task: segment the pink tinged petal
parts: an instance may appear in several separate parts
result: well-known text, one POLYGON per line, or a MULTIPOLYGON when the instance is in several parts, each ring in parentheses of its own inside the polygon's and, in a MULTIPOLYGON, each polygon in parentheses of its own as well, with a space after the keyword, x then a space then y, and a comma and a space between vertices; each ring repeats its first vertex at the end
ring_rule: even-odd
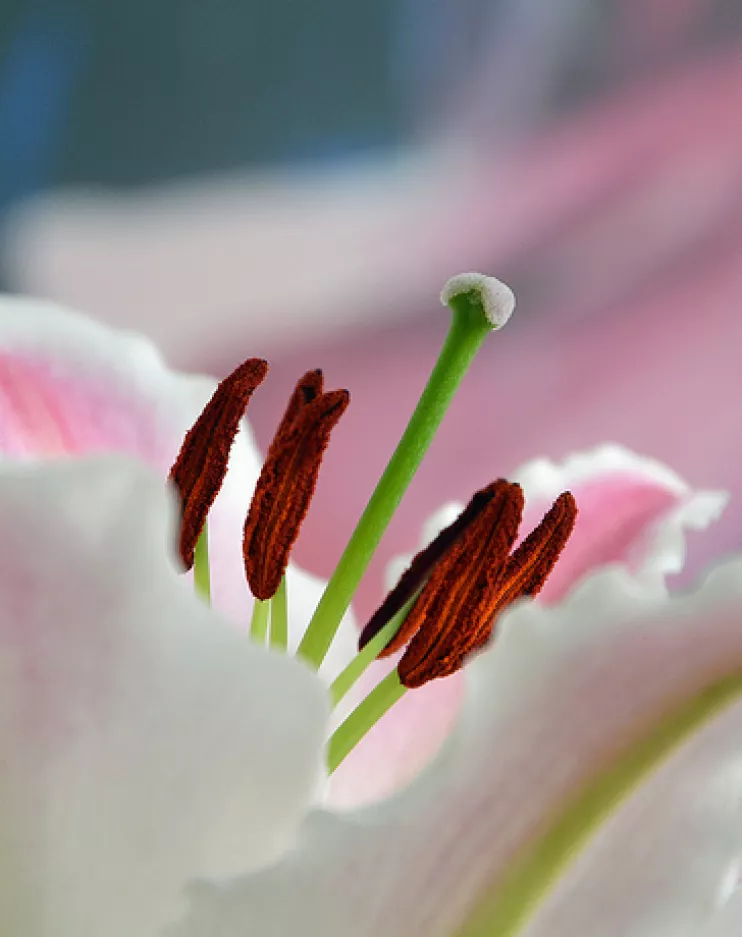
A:
POLYGON ((172 549, 177 511, 159 479, 137 464, 108 457, 92 461, 3 468, 0 472, 0 730, 0 933, 39 937, 149 937, 181 907, 183 885, 193 876, 237 874, 273 861, 290 842, 321 776, 327 702, 320 682, 295 661, 253 646, 246 635, 227 626, 180 583, 172 549))
MULTIPOLYGON (((187 433, 216 387, 214 380, 171 372, 153 345, 138 335, 115 331, 77 314, 49 303, 15 297, 0 297, 0 458, 43 459, 95 452, 121 452, 136 456, 153 466, 165 479, 187 433)), ((216 607, 237 623, 248 624, 253 603, 245 582, 241 545, 243 524, 262 462, 249 428, 245 422, 232 448, 229 471, 209 518, 212 570, 212 594, 216 607)), ((296 645, 322 593, 322 581, 292 566, 289 575, 289 607, 292 647, 296 645)), ((348 615, 323 671, 330 679, 355 653, 352 617, 348 615)))
MULTIPOLYGON (((569 804, 682 706, 725 677, 742 678, 742 559, 717 570, 696 594, 668 600, 640 586, 622 570, 603 571, 590 578, 559 607, 525 603, 503 616, 501 638, 469 668, 466 704, 450 741, 426 773, 410 788, 378 806, 343 816, 320 812, 308 819, 300 847, 271 869, 215 887, 193 890, 191 917, 171 932, 179 937, 301 934, 305 937, 460 937, 501 931, 469 929, 474 911, 506 887, 508 873, 534 854, 569 804)), ((740 819, 742 708, 739 695, 611 803, 603 822, 564 863, 559 874, 535 901, 523 922, 505 933, 557 937, 694 937, 718 915, 739 867, 742 839, 740 819)))
POLYGON ((193 402, 181 393, 181 400, 177 403, 176 376, 170 373, 152 345, 139 337, 109 330, 81 316, 47 303, 5 296, 0 301, 0 444, 5 454, 34 457, 95 451, 127 451, 156 465, 167 464, 173 445, 177 444, 187 415, 177 410, 193 409, 193 402))
POLYGON ((665 576, 681 571, 685 557, 685 530, 702 530, 718 518, 728 499, 724 492, 695 491, 669 468, 654 460, 640 456, 618 445, 605 445, 591 451, 569 457, 561 465, 540 459, 522 466, 513 476, 524 488, 527 506, 521 530, 525 533, 534 527, 562 491, 571 490, 578 503, 579 515, 572 535, 538 601, 556 601, 587 575, 599 567, 616 563, 624 564, 644 585, 666 591, 665 576))
MULTIPOLYGON (((522 484, 526 495, 526 509, 521 528, 523 537, 534 528, 562 491, 571 490, 580 508, 575 530, 537 601, 547 603, 557 601, 599 566, 618 563, 625 565, 637 581, 661 594, 666 591, 665 576, 680 571, 685 555, 685 530, 702 529, 718 517, 726 502, 724 493, 695 491, 667 467, 615 445, 605 445, 589 452, 573 455, 560 464, 541 458, 516 470, 512 478, 522 484)), ((450 732, 461 704, 463 676, 455 675, 409 694, 379 723, 332 776, 329 795, 334 807, 347 807, 373 802, 410 782, 430 760, 450 732)), ((419 546, 425 546, 464 506, 451 503, 441 508, 425 525, 419 546)), ((411 557, 400 557, 391 564, 387 584, 391 587, 411 557)), ((366 691, 390 667, 380 663, 368 675, 366 691)))
MULTIPOLYGON (((146 460, 165 480, 186 433, 212 394, 216 382, 170 371, 153 345, 141 336, 118 332, 50 303, 8 297, 0 299, 0 457, 36 459, 97 452, 121 452, 146 460)), ((209 518, 212 547, 212 592, 216 606, 238 622, 248 623, 252 601, 245 584, 241 549, 242 527, 261 462, 249 428, 245 423, 234 445, 227 477, 209 518)))

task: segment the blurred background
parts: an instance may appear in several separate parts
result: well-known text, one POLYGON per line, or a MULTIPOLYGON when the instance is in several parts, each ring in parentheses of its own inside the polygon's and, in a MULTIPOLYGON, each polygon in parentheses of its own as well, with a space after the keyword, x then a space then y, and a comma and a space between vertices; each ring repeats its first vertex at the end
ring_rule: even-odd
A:
POLYGON ((329 573, 422 388, 448 322, 436 296, 448 275, 477 268, 507 279, 518 293, 519 313, 481 352, 365 583, 361 611, 378 601, 383 563, 393 552, 415 548, 421 520, 443 501, 459 498, 537 454, 558 457, 612 439, 667 462, 696 486, 729 488, 736 497, 721 524, 693 544, 691 575, 720 553, 742 546, 742 444, 738 406, 742 392, 742 0, 313 0, 158 0, 0 0, 0 279, 4 289, 52 297, 104 321, 148 333, 175 366, 222 374, 247 355, 269 355, 274 371, 250 410, 260 442, 266 446, 295 378, 308 367, 323 366, 330 386, 350 386, 353 405, 336 433, 297 557, 314 572, 329 573))

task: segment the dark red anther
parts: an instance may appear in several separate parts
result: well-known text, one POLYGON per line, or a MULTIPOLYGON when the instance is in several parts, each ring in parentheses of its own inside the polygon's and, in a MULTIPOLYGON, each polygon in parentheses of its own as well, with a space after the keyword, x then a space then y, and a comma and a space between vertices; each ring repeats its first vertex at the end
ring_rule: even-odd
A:
POLYGON ((194 425, 187 434, 169 477, 179 492, 182 508, 182 517, 179 541, 179 553, 187 570, 193 566, 195 546, 202 531, 209 511, 223 483, 233 442, 251 396, 267 374, 268 366, 266 361, 257 358, 247 360, 222 381, 194 425))
POLYGON ((309 506, 315 487, 323 454, 329 442, 330 434, 348 405, 350 397, 346 390, 323 392, 323 378, 321 370, 306 373, 296 386, 268 452, 250 507, 244 529, 243 553, 247 580, 255 597, 264 600, 272 597, 277 590, 288 563, 289 555, 309 506))

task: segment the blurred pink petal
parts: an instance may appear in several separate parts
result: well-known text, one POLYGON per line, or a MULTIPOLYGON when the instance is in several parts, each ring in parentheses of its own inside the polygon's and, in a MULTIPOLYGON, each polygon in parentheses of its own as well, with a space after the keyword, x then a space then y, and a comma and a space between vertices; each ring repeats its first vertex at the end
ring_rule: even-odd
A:
POLYGON ((26 291, 51 296, 118 325, 128 325, 150 335, 177 365, 224 368, 240 356, 234 349, 259 340, 265 354, 280 346, 294 346, 371 321, 388 321, 417 312, 456 269, 498 269, 525 300, 527 285, 560 313, 595 312, 703 247, 739 218, 742 114, 734 105, 742 89, 742 63, 737 46, 731 45, 651 80, 633 85, 516 141, 505 141, 495 151, 457 144, 387 156, 339 171, 279 173, 183 183, 125 196, 69 192, 42 197, 17 211, 5 224, 2 243, 13 282, 26 291))
MULTIPOLYGON (((666 575, 680 571, 685 557, 685 530, 704 528, 718 518, 727 500, 721 492, 696 492, 666 467, 616 446, 605 446, 589 453, 572 456, 559 466, 546 460, 533 461, 512 473, 512 479, 521 482, 526 496, 526 509, 521 530, 524 537, 537 523, 562 491, 571 490, 580 509, 574 532, 537 602, 550 605, 565 596, 588 575, 603 566, 617 564, 627 569, 648 595, 666 595, 666 575)), ((457 718, 465 675, 461 673, 406 694, 388 715, 377 724, 331 778, 330 801, 335 807, 346 807, 377 800, 409 782, 437 751, 457 718)), ((371 685, 389 669, 389 662, 381 662, 369 669, 366 684, 371 685)))

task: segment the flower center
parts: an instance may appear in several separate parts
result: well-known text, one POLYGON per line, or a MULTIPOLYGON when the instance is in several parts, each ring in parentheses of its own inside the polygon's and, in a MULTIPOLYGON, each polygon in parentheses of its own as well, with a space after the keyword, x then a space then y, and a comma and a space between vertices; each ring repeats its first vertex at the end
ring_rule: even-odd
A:
MULTIPOLYGON (((469 656, 490 640, 498 613, 521 596, 533 596, 542 588, 573 528, 578 509, 570 492, 562 494, 541 522, 512 553, 525 504, 521 487, 501 479, 476 493, 460 516, 421 551, 362 631, 358 653, 329 689, 336 705, 375 659, 405 649, 397 666, 346 719, 328 742, 328 770, 333 771, 367 732, 407 690, 460 670, 469 656)), ((334 572, 296 652, 311 666, 319 668, 367 567, 396 508, 413 477, 465 373, 487 334, 505 323, 515 306, 511 291, 497 280, 470 273, 448 281, 441 298, 453 311, 450 330, 423 394, 334 572)), ((322 372, 314 369, 299 379, 268 451, 245 522, 243 549, 246 578, 255 600, 251 632, 253 639, 285 650, 287 641, 286 567, 314 491, 324 450, 350 399, 347 390, 324 391, 322 372)), ((221 383, 186 439, 170 475, 183 503, 179 547, 186 569, 194 568, 196 587, 207 600, 209 595, 207 516, 226 473, 231 447, 250 398, 267 373, 267 362, 250 358, 221 383)))

